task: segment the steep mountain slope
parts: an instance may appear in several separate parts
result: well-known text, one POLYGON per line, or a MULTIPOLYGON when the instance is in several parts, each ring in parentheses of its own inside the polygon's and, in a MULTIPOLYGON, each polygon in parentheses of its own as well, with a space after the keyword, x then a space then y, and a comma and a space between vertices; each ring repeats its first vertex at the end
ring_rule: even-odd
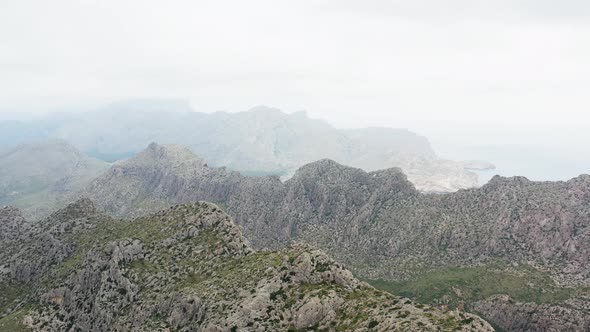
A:
MULTIPOLYGON (((177 206, 133 221, 115 221, 99 214, 90 200, 81 200, 19 233, 20 243, 0 242, 3 266, 0 272, 0 331, 80 331, 279 331, 314 330, 337 331, 494 331, 487 323, 476 316, 454 311, 445 312, 379 291, 355 279, 350 272, 321 252, 303 245, 296 245, 277 251, 255 251, 226 214, 210 203, 197 203, 177 206)), ((23 222, 14 210, 0 210, 3 227, 13 229, 23 222)))
MULTIPOLYGON (((568 316, 577 322, 572 329, 582 331, 588 323, 590 271, 590 176, 584 175, 566 182, 532 182, 522 178, 496 178, 481 188, 443 195, 425 195, 418 192, 398 168, 369 173, 324 159, 300 168, 291 179, 283 183, 276 177, 244 177, 224 169, 209 168, 197 157, 184 153, 182 172, 168 166, 179 161, 157 161, 161 157, 174 155, 169 147, 153 144, 139 156, 118 164, 91 184, 85 193, 109 212, 119 216, 138 215, 176 203, 209 200, 224 206, 256 247, 282 248, 293 240, 306 242, 324 250, 347 265, 360 276, 375 280, 376 285, 435 303, 476 310, 486 316, 497 317, 497 308, 511 307, 516 311, 532 307, 558 309, 565 306, 574 313, 568 316), (512 298, 503 306, 498 305, 497 295, 506 294, 512 298), (150 162, 142 163, 143 158, 150 158, 150 162)), ((520 325, 530 330, 557 330, 563 323, 559 315, 548 316, 552 322, 525 319, 520 325)), ((511 323, 497 321, 503 329, 519 331, 511 323)))
POLYGON ((0 154, 0 206, 10 204, 24 209, 29 217, 35 218, 48 213, 59 203, 64 201, 65 196, 81 189, 102 172, 108 169, 109 165, 101 160, 88 157, 66 142, 53 140, 21 145, 0 154))
MULTIPOLYGON (((189 106, 181 103, 135 103, 116 103, 99 111, 60 116, 58 122, 54 119, 19 124, 10 136, 26 141, 30 131, 48 138, 57 138, 67 140, 86 153, 107 160, 122 159, 141 151, 146 145, 153 141, 186 145, 214 166, 223 166, 251 175, 271 174, 288 176, 304 164, 326 158, 370 171, 394 167, 402 168, 416 187, 423 191, 450 191, 477 186, 477 174, 465 170, 463 163, 438 159, 427 139, 404 129, 374 128, 351 130, 339 130, 321 121, 310 119, 302 112, 286 114, 276 109, 257 107, 247 112, 233 113, 218 112, 210 114, 191 112, 189 106)), ((0 146, 7 144, 0 141, 0 146)))

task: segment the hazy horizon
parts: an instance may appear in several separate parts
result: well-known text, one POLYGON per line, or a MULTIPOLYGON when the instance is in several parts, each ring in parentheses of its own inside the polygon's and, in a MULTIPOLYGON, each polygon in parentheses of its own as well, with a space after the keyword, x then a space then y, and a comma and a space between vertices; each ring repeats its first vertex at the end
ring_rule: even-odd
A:
POLYGON ((96 107, 120 100, 137 99, 187 100, 197 112, 244 111, 256 105, 267 105, 287 112, 306 111, 310 117, 324 120, 338 128, 381 126, 407 129, 428 137, 442 157, 456 158, 475 148, 481 157, 496 155, 498 147, 510 146, 525 153, 508 153, 516 158, 528 158, 527 154, 549 158, 559 153, 561 163, 573 163, 590 173, 589 150, 586 143, 590 138, 590 102, 587 97, 590 84, 590 4, 582 1, 511 1, 455 0, 444 3, 424 0, 409 3, 402 1, 279 1, 257 0, 252 2, 224 1, 172 1, 165 4, 155 1, 81 1, 63 0, 48 2, 23 0, 6 2, 0 12, 0 90, 0 119, 9 113, 63 111, 74 111, 86 107, 96 107), (487 146, 497 150, 493 154, 480 150, 487 146))
MULTIPOLYGON (((449 134, 443 130, 439 132, 423 132, 408 128, 383 125, 377 124, 369 127, 384 127, 405 129, 426 137, 430 142, 437 154, 441 157, 453 160, 482 160, 491 162, 498 168, 494 170, 478 172, 481 184, 487 182, 492 176, 497 174, 505 176, 524 176, 532 180, 540 181, 551 180, 567 180, 582 174, 590 174, 590 155, 584 153, 585 145, 578 146, 567 141, 568 137, 562 137, 561 141, 556 137, 545 135, 549 141, 532 142, 528 140, 519 141, 502 133, 500 139, 495 139, 492 134, 490 140, 485 141, 486 135, 479 134, 480 141, 474 140, 474 136, 469 136, 469 131, 449 134)), ((140 110, 145 112, 156 111, 168 111, 172 112, 185 111, 200 112, 187 103, 181 100, 150 100, 120 100, 113 104, 99 105, 69 105, 52 111, 40 112, 27 115, 13 112, 12 116, 6 113, 0 114, 0 121, 8 119, 23 120, 31 120, 49 117, 53 114, 79 114, 85 112, 119 109, 123 110, 127 109, 140 110)), ((340 127, 332 120, 315 117, 313 112, 304 111, 308 118, 320 120, 336 128, 342 129, 353 128, 360 128, 363 126, 349 127, 340 127)), ((293 113, 274 107, 262 105, 258 105, 242 111, 249 111, 258 107, 267 107, 276 109, 284 113, 293 113)), ((585 136, 584 132, 571 132, 571 136, 585 136)))

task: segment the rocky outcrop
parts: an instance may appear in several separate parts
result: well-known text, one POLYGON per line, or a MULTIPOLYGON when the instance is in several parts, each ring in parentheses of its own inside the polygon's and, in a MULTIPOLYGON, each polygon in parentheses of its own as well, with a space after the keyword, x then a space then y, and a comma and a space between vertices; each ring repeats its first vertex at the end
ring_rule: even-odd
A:
MULTIPOLYGON (((49 231, 57 240, 70 245, 71 251, 65 251, 64 259, 56 260, 36 278, 21 281, 30 291, 8 304, 0 318, 0 331, 7 326, 35 331, 62 331, 67 330, 104 331, 282 331, 311 329, 333 331, 349 330, 366 331, 494 331, 487 323, 474 315, 453 311, 446 312, 377 290, 356 279, 352 273, 320 251, 303 244, 294 244, 278 251, 255 251, 232 220, 215 205, 208 203, 178 205, 152 215, 129 221, 98 220, 88 201, 84 200, 53 215, 67 225, 78 225, 82 219, 96 220, 93 227, 71 228, 72 232, 49 231), (84 211, 92 214, 84 217, 84 211)), ((38 237, 20 249, 27 251, 27 247, 38 241, 38 237)), ((15 280, 3 279, 0 288, 15 280)))
POLYGON ((565 303, 557 305, 530 303, 525 303, 513 301, 509 296, 496 296, 489 299, 477 302, 473 304, 473 310, 482 314, 507 331, 546 331, 550 332, 571 331, 586 331, 590 330, 590 297, 586 296, 569 300, 565 303))
POLYGON ((21 210, 14 207, 7 206, 0 208, 0 241, 3 243, 16 240, 20 234, 25 234, 32 225, 25 219, 21 210))
MULTIPOLYGON (((54 213, 43 221, 37 222, 26 222, 20 214, 0 214, 2 219, 9 219, 4 223, 20 226, 18 227, 10 227, 10 236, 0 241, 0 260, 4 265, 0 273, 0 280, 11 280, 18 283, 30 283, 36 281, 55 265, 63 262, 75 251, 75 243, 66 239, 73 235, 86 232, 94 227, 98 221, 104 217, 98 215, 94 204, 86 199, 82 199, 54 213)), ((5 212, 11 209, 5 209, 1 212, 5 212)))

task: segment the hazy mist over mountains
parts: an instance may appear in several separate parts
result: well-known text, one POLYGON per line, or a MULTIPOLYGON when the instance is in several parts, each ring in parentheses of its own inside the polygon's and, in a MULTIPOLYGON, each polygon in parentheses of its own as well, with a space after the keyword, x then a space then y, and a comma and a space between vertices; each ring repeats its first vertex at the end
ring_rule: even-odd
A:
POLYGON ((213 166, 224 166, 247 175, 277 175, 288 179, 299 167, 307 163, 327 158, 369 171, 395 167, 402 168, 414 184, 422 191, 435 192, 444 192, 477 186, 477 177, 460 161, 445 160, 437 157, 427 138, 420 136, 405 129, 383 128, 337 129, 322 121, 311 119, 303 112, 287 114, 277 109, 260 106, 245 112, 234 113, 218 112, 208 114, 193 112, 188 105, 180 102, 157 102, 141 101, 114 103, 96 111, 64 113, 31 121, 15 122, 0 122, 0 126, 7 128, 0 138, 0 147, 14 148, 21 143, 31 143, 39 140, 56 139, 68 142, 90 156, 109 162, 125 159, 139 152, 152 142, 186 145, 213 166))
POLYGON ((1 0, 0 13, 0 332, 391 332, 590 332, 590 28, 590 2, 579 0, 413 0, 248 0, 51 0, 1 0))
MULTIPOLYGON (((566 130, 561 128, 547 129, 525 126, 519 129, 509 130, 502 128, 427 128, 417 131, 412 128, 404 128, 413 132, 424 135, 428 140, 433 150, 438 156, 453 160, 476 160, 489 161, 497 167, 492 170, 478 171, 479 183, 483 184, 496 174, 507 176, 521 175, 537 181, 558 180, 565 180, 587 172, 590 167, 590 155, 584 142, 590 139, 588 131, 581 129, 566 130)), ((19 113, 0 112, 0 119, 2 128, 0 148, 12 141, 43 139, 45 130, 64 119, 88 117, 88 113, 94 114, 107 113, 129 113, 131 117, 147 113, 144 121, 157 121, 159 116, 167 118, 164 113, 169 112, 173 113, 172 117, 177 117, 181 114, 198 111, 188 101, 159 99, 141 99, 137 100, 122 100, 108 104, 66 106, 48 112, 32 113, 23 112, 19 113), (31 122, 43 127, 36 128, 31 122), (23 131, 18 128, 29 127, 23 131)), ((151 141, 159 141, 157 135, 153 135, 151 140, 141 142, 128 151, 98 156, 108 161, 112 161, 129 156, 138 151, 151 141)), ((275 109, 284 113, 299 113, 315 120, 313 111, 292 112, 265 106, 260 106, 249 109, 275 109)), ((328 119, 317 119, 328 125, 337 127, 339 115, 335 115, 328 119)), ((217 111, 212 113, 219 115, 226 112, 217 111)), ((119 118, 127 118, 122 114, 118 114, 119 118)), ((375 127, 388 127, 381 124, 375 127)), ((485 117, 481 122, 485 124, 485 117)))

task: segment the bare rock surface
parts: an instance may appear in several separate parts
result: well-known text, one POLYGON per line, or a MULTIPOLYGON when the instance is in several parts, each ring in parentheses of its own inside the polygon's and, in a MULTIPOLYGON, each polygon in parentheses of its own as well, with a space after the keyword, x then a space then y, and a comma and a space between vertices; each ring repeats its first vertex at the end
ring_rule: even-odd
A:
POLYGON ((478 312, 485 313, 486 317, 494 321, 505 329, 512 331, 546 331, 550 332, 571 331, 586 331, 590 330, 590 297, 586 296, 570 300, 563 304, 555 305, 517 302, 512 300, 507 296, 497 296, 492 298, 477 302, 473 305, 473 309, 478 312))

